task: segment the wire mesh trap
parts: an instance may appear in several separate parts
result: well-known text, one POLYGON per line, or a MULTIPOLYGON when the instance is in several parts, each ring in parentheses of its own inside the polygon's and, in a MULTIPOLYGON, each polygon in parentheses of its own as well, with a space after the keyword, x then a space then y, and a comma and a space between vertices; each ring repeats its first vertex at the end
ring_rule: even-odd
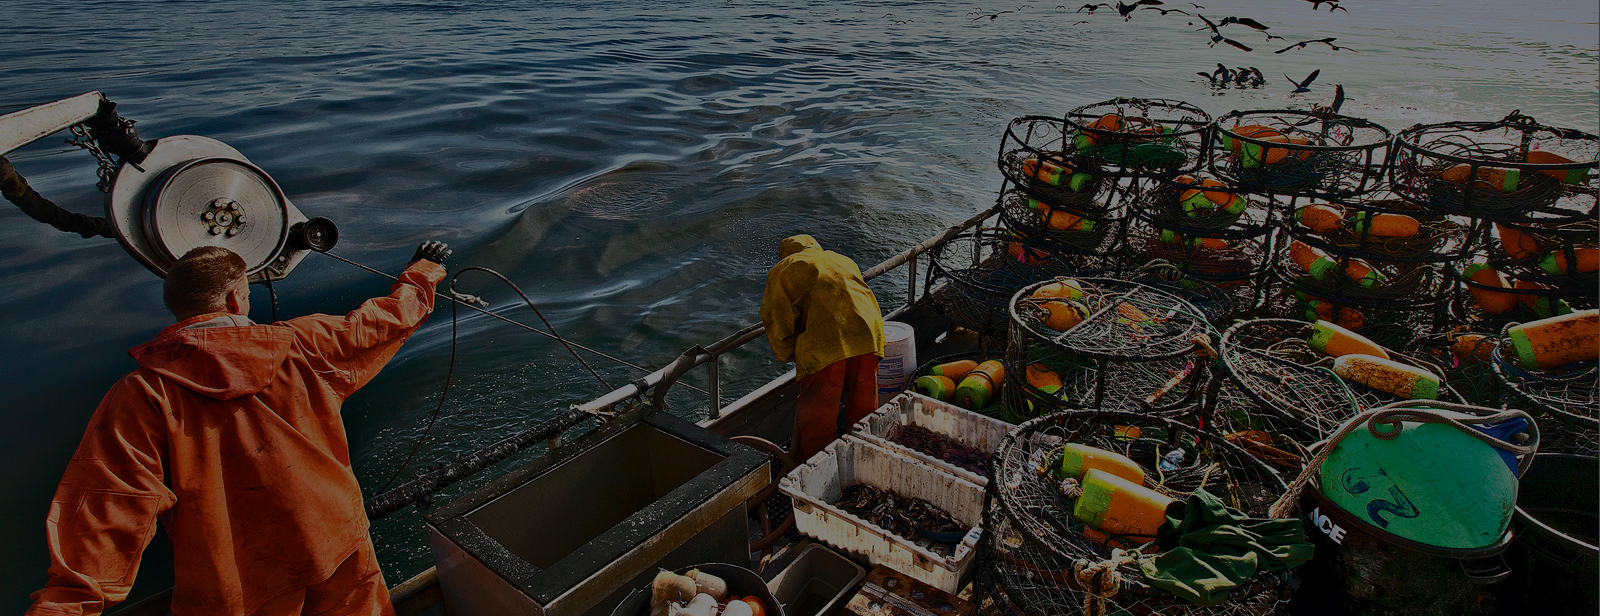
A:
POLYGON ((1033 341, 1012 339, 1017 346, 1008 347, 1007 360, 1006 420, 1014 423, 1066 409, 1139 408, 1144 412, 1180 420, 1189 420, 1197 409, 1192 403, 1198 399, 1209 374, 1207 364, 1198 357, 1190 356, 1138 362, 1092 360, 1033 341))
POLYGON ((1390 130, 1368 120, 1328 113, 1293 110, 1232 111, 1217 120, 1211 142, 1210 172, 1238 188, 1250 192, 1348 197, 1369 192, 1382 176, 1386 148, 1391 138, 1390 130))
MULTIPOLYGON (((1224 332, 1217 347, 1223 371, 1250 398, 1306 432, 1324 437, 1336 430, 1344 421, 1364 410, 1404 399, 1399 396, 1342 379, 1332 371, 1333 358, 1311 349, 1308 342, 1314 325, 1303 321, 1270 318, 1245 321, 1236 324, 1224 332)), ((1390 359, 1431 372, 1441 380, 1437 395, 1440 400, 1459 402, 1460 398, 1442 378, 1443 370, 1425 361, 1393 350, 1404 347, 1397 345, 1389 348, 1390 359)))
POLYGON ((1127 177, 1171 176, 1198 171, 1206 152, 1211 117, 1206 112, 1186 102, 1161 99, 1118 98, 1079 107, 1065 114, 1066 129, 1070 134, 1071 153, 1078 166, 1100 176, 1127 177))
POLYGON ((1283 226, 1291 238, 1337 255, 1384 261, 1428 263, 1458 260, 1468 255, 1474 247, 1471 238, 1476 231, 1471 220, 1456 219, 1428 211, 1426 207, 1383 193, 1366 196, 1301 205, 1288 211, 1284 217, 1283 226))
POLYGON ((1566 184, 1592 190, 1600 137, 1580 131, 1546 126, 1516 111, 1497 122, 1451 122, 1414 126, 1399 133, 1390 173, 1393 190, 1404 198, 1439 212, 1494 219, 1518 218, 1530 210, 1548 209, 1564 196, 1566 184))
POLYGON ((1016 290, 1030 283, 1055 276, 1068 275, 1075 269, 1069 261, 1043 245, 1017 237, 1003 229, 984 229, 974 233, 959 235, 932 249, 930 272, 924 285, 936 309, 955 324, 981 333, 1002 336, 1008 327, 1008 301, 1016 290), (942 280, 943 287, 934 288, 942 280))
POLYGON ((1320 439, 1320 435, 1304 430, 1300 425, 1286 420, 1262 405, 1243 391, 1225 375, 1217 373, 1212 375, 1206 387, 1204 405, 1197 426, 1218 434, 1286 477, 1295 477, 1310 458, 1308 448, 1320 439))
POLYGON ((1042 244, 1059 253, 1098 256, 1112 255, 1116 250, 1125 221, 1118 210, 1074 211, 1031 196, 1026 192, 1013 186, 1001 194, 1001 218, 1006 227, 1026 238, 1042 244))
POLYGON ((1449 278, 1445 299, 1451 315, 1457 320, 1485 330, 1497 330, 1507 322, 1541 319, 1576 310, 1595 308, 1600 285, 1553 284, 1554 280, 1546 274, 1515 263, 1496 267, 1479 260, 1472 263, 1447 266, 1445 271, 1449 278))
POLYGON ((1078 213, 1105 212, 1105 201, 1097 195, 1106 184, 1105 175, 1086 168, 1074 158, 1066 124, 1062 119, 1042 116, 1022 116, 1011 121, 1003 136, 998 162, 999 169, 1008 182, 1018 188, 1029 197, 1043 201, 1054 207, 1078 213))
POLYGON ((1600 405, 1596 392, 1600 372, 1593 360, 1544 370, 1522 368, 1507 353, 1511 343, 1503 334, 1490 353, 1490 366, 1502 389, 1508 393, 1507 401, 1513 408, 1524 407, 1541 423, 1540 452, 1573 453, 1594 456, 1600 448, 1600 405))
POLYGON ((1202 488, 1228 505, 1255 517, 1265 517, 1268 506, 1287 489, 1281 478, 1266 466, 1220 437, 1181 423, 1131 412, 1099 410, 1062 412, 1026 422, 1011 433, 996 452, 988 520, 993 530, 985 535, 985 580, 998 596, 995 605, 1014 614, 1082 614, 1086 602, 1103 602, 1106 614, 1271 614, 1284 605, 1290 572, 1260 572, 1235 589, 1221 603, 1208 607, 1197 606, 1148 583, 1135 559, 1112 561, 1112 547, 1122 547, 1143 554, 1153 549, 1151 536, 1112 535, 1078 520, 1073 514, 1076 498, 1062 493, 1060 452, 1067 443, 1090 446, 1125 456, 1144 470, 1143 485, 1168 498, 1183 499, 1202 488), (1095 581, 1076 574, 1095 562, 1114 568, 1121 576, 1116 593, 1102 599, 1106 587, 1084 588, 1095 581))

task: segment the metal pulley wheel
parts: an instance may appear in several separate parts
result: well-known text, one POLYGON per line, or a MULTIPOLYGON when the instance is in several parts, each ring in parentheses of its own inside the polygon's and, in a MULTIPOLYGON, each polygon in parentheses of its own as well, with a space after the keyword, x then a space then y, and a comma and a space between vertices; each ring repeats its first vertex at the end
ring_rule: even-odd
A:
POLYGON ((197 247, 212 245, 228 248, 242 257, 247 265, 247 274, 254 274, 269 266, 285 247, 289 233, 287 202, 277 184, 260 169, 246 162, 224 158, 190 160, 169 170, 146 192, 143 215, 146 238, 171 262, 197 247))
POLYGON ((213 245, 228 248, 244 258, 251 283, 283 279, 311 250, 328 251, 337 239, 337 228, 325 218, 310 220, 298 210, 272 178, 236 150, 219 141, 205 137, 184 135, 160 138, 140 165, 120 164, 107 199, 107 217, 118 238, 131 255, 162 277, 177 259, 195 247, 213 245))

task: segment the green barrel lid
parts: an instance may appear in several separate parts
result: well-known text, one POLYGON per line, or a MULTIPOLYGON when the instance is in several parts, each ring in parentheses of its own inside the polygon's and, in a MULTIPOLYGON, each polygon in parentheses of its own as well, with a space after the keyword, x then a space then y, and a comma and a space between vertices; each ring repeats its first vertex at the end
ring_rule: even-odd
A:
POLYGON ((1491 445, 1448 424, 1404 422, 1401 433, 1390 440, 1376 438, 1367 429, 1357 429, 1336 445, 1320 469, 1322 492, 1337 506, 1365 522, 1399 536, 1428 545, 1456 549, 1480 549, 1497 543, 1507 528, 1517 501, 1517 478, 1491 445))

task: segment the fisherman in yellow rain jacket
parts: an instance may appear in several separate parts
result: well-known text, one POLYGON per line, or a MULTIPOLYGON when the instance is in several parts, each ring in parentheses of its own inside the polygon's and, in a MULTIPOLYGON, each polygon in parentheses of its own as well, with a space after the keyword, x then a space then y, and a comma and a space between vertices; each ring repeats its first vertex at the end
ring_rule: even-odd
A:
POLYGON ((795 430, 789 453, 803 462, 838 437, 839 425, 850 426, 877 408, 876 370, 885 346, 882 318, 877 300, 854 261, 836 252, 824 250, 810 235, 795 235, 780 242, 780 260, 768 273, 761 314, 770 345, 779 360, 795 362, 800 393, 796 401, 795 430))

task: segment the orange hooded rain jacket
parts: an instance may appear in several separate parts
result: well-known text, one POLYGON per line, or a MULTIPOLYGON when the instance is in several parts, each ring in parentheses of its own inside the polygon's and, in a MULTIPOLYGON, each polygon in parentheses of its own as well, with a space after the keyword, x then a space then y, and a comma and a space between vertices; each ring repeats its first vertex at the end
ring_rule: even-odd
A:
POLYGON ((371 299, 346 316, 313 315, 267 325, 237 325, 221 312, 194 317, 166 328, 152 341, 129 351, 140 367, 114 385, 97 408, 55 494, 45 525, 51 561, 47 586, 34 594, 29 614, 97 614, 126 597, 159 516, 164 522, 175 552, 174 616, 230 616, 250 613, 273 595, 323 581, 366 539, 368 527, 339 409, 349 395, 372 379, 433 309, 433 290, 446 271, 424 259, 409 266, 386 297, 371 299))

